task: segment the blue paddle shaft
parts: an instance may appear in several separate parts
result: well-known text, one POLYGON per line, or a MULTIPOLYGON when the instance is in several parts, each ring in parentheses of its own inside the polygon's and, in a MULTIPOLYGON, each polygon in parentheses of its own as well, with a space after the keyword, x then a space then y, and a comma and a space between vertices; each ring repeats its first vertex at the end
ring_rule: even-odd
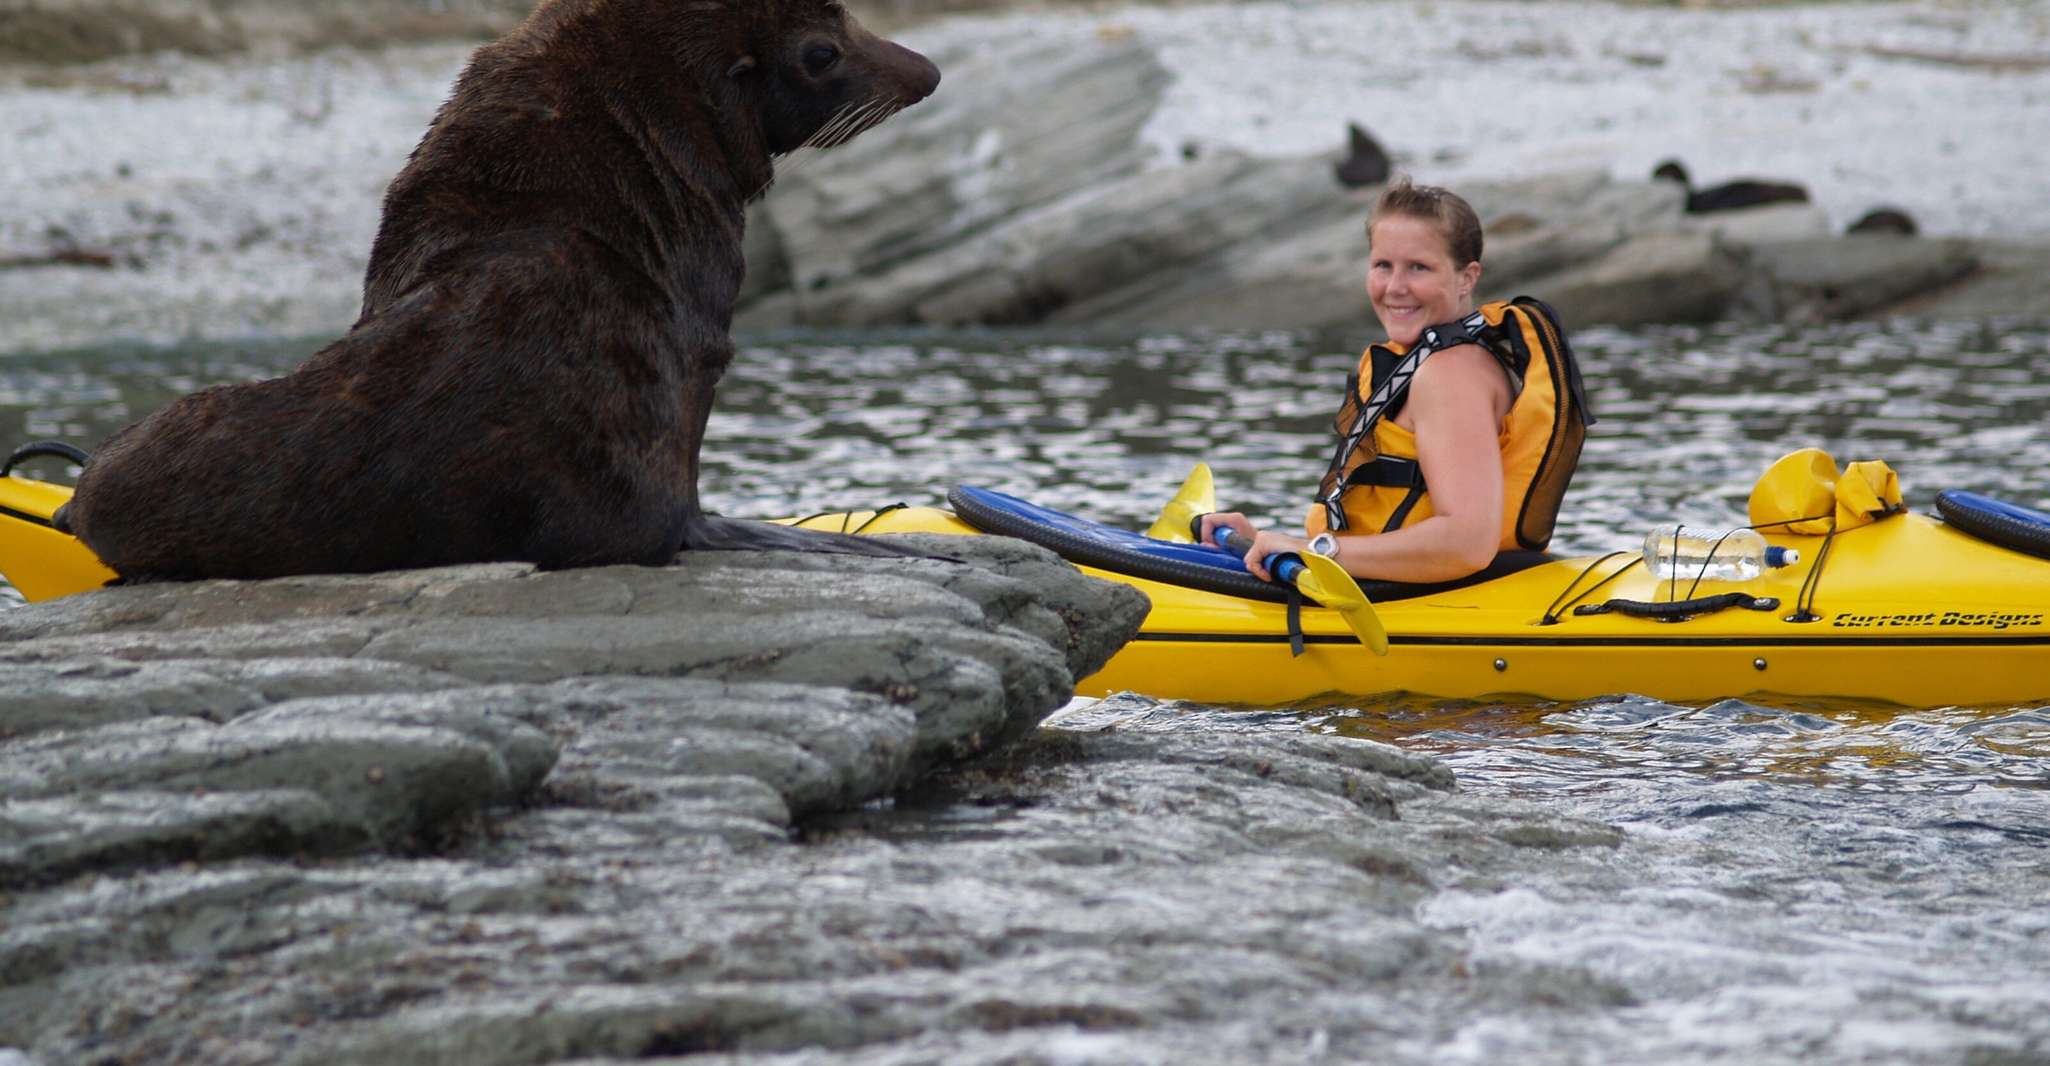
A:
MULTIPOLYGON (((1253 545, 1253 540, 1227 526, 1218 526, 1213 531, 1213 538, 1217 544, 1243 558, 1247 556, 1253 545)), ((1295 553, 1284 553, 1270 557, 1276 561, 1268 568, 1277 578, 1294 585, 1306 566, 1295 553)))

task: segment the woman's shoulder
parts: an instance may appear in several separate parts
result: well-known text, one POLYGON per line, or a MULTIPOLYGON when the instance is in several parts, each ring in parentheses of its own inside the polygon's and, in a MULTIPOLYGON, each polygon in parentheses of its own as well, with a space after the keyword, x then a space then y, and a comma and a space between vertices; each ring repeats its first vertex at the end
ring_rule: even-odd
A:
POLYGON ((1506 379, 1500 362, 1494 354, 1481 344, 1470 342, 1451 346, 1433 353, 1417 371, 1416 382, 1420 383, 1432 378, 1488 377, 1500 380, 1506 379))
POLYGON ((1436 352, 1417 370, 1410 389, 1416 396, 1452 399, 1467 396, 1497 398, 1501 401, 1497 406, 1506 407, 1511 391, 1511 383, 1507 372, 1492 352, 1477 343, 1465 343, 1436 352))

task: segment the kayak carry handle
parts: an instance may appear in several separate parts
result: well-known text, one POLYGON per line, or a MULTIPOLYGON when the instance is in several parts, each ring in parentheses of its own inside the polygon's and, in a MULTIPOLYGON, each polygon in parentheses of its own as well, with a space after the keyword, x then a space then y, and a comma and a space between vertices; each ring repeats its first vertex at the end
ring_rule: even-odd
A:
POLYGON ((1755 597, 1746 593, 1735 591, 1683 600, 1650 602, 1615 598, 1598 604, 1583 604, 1575 608, 1574 614, 1581 616, 1615 613, 1667 622, 1680 622, 1696 616, 1731 608, 1765 611, 1776 609, 1780 601, 1775 597, 1755 597))
POLYGON ((16 465, 31 458, 46 456, 60 457, 82 467, 89 458, 88 454, 72 445, 55 441, 39 441, 22 445, 13 451, 0 466, 0 477, 8 476, 16 465))

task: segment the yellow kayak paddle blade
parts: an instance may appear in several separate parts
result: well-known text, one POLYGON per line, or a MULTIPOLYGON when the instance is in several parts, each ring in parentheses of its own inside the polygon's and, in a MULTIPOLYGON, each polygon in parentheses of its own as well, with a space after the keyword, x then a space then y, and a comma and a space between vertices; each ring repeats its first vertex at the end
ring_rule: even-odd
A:
POLYGON ((1297 579, 1297 588, 1322 606, 1336 611, 1365 646, 1377 656, 1388 655, 1389 641, 1385 629, 1372 605, 1353 577, 1335 560, 1308 551, 1301 554, 1306 569, 1297 579))
POLYGON ((1191 529, 1194 519, 1199 516, 1216 510, 1213 475, 1207 464, 1197 463, 1185 479, 1176 495, 1167 503, 1156 520, 1146 531, 1147 536, 1155 539, 1179 543, 1194 543, 1194 536, 1191 529))

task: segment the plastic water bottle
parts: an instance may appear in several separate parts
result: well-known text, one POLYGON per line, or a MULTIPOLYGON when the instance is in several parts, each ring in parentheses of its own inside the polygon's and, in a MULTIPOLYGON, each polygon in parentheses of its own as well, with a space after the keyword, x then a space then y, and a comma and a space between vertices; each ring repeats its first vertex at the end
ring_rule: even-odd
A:
POLYGON ((1641 558, 1654 577, 1661 580, 1739 582, 1758 578, 1766 568, 1784 566, 1799 561, 1797 550, 1768 545, 1763 536, 1752 528, 1720 529, 1668 525, 1654 528, 1645 538, 1641 558))

